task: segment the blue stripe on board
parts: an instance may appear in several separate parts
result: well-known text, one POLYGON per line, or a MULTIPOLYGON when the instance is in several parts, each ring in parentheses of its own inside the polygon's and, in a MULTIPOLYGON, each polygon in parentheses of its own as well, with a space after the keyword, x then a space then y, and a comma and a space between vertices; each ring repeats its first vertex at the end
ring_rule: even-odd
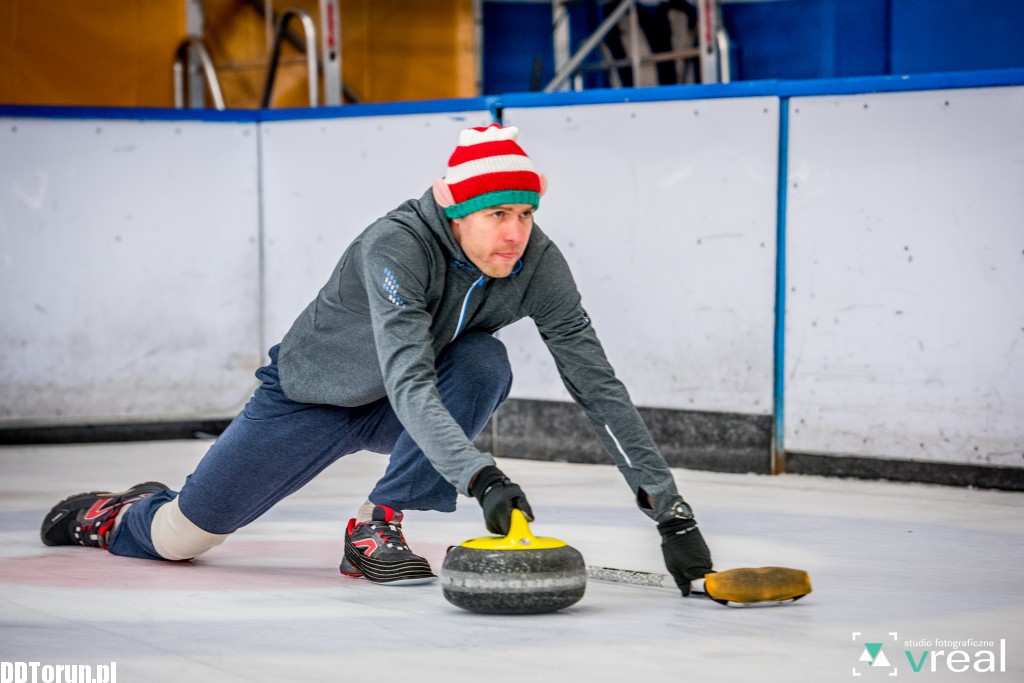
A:
POLYGON ((779 96, 800 96, 862 94, 872 93, 1007 86, 1024 85, 1024 68, 995 70, 913 74, 872 77, 865 77, 780 81, 779 96))
POLYGON ((441 113, 490 111, 496 121, 501 109, 511 107, 536 107, 769 96, 781 97, 853 94, 1024 85, 1024 68, 995 70, 827 79, 742 81, 726 84, 665 86, 640 88, 602 89, 574 92, 546 93, 512 93, 500 96, 404 102, 359 104, 331 107, 253 110, 237 110, 92 107, 75 107, 32 105, 0 105, 0 116, 30 118, 150 120, 252 123, 256 122, 441 113))
POLYGON ((772 450, 772 460, 773 474, 779 457, 784 454, 785 362, 786 274, 786 224, 788 181, 788 155, 789 97, 781 97, 780 109, 778 150, 776 240, 776 275, 773 390, 774 416, 772 450))
POLYGON ((339 118, 420 114, 431 113, 450 113, 456 115, 467 112, 494 111, 494 98, 459 99, 369 104, 359 104, 331 107, 255 110, 182 109, 153 108, 84 107, 55 106, 45 105, 0 105, 0 117, 27 118, 129 120, 150 121, 191 121, 245 123, 314 119, 326 120, 339 118))
POLYGON ((416 101, 402 102, 357 104, 327 107, 287 109, 271 109, 258 111, 260 121, 271 121, 339 118, 444 113, 458 114, 464 112, 493 111, 494 97, 478 97, 472 98, 416 101))
POLYGON ((772 96, 778 92, 779 81, 744 81, 727 84, 691 85, 674 85, 651 87, 607 89, 546 93, 513 93, 496 97, 501 108, 518 107, 541 107, 620 103, 728 98, 766 96, 772 96))
POLYGON ((1003 69, 995 70, 885 76, 795 80, 740 81, 728 84, 690 85, 592 90, 577 92, 541 93, 516 93, 498 96, 498 105, 502 108, 517 107, 538 107, 706 99, 766 96, 788 97, 795 96, 834 95, 1024 85, 1024 69, 1003 69))
POLYGON ((74 119, 85 120, 93 119, 114 120, 165 121, 194 121, 240 123, 252 123, 258 121, 259 111, 247 110, 184 109, 100 107, 86 107, 39 105, 0 105, 0 117, 27 118, 74 119))

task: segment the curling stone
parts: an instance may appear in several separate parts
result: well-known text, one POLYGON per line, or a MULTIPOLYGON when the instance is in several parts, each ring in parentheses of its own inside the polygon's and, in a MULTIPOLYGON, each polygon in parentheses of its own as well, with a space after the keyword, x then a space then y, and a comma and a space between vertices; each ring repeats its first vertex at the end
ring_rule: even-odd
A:
POLYGON ((571 606, 581 599, 585 591, 587 571, 582 555, 575 549, 558 539, 533 536, 523 513, 517 509, 512 512, 509 534, 504 537, 492 536, 475 538, 449 549, 442 566, 441 581, 443 595, 453 605, 472 612, 486 614, 533 614, 553 612, 571 606))

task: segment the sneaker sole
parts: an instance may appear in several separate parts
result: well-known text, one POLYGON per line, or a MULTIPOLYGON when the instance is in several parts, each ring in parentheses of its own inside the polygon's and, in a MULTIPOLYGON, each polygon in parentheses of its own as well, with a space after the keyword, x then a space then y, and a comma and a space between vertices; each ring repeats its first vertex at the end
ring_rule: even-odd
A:
POLYGON ((438 579, 435 575, 430 577, 402 579, 384 582, 376 582, 380 585, 393 586, 401 586, 420 585, 432 583, 438 579))
MULTIPOLYGON (((401 579, 383 582, 377 581, 377 585, 394 586, 399 586, 420 585, 432 583, 438 579, 435 575, 430 577, 418 578, 401 579)), ((353 580, 357 579, 366 578, 362 573, 354 573, 340 572, 342 576, 353 580)))

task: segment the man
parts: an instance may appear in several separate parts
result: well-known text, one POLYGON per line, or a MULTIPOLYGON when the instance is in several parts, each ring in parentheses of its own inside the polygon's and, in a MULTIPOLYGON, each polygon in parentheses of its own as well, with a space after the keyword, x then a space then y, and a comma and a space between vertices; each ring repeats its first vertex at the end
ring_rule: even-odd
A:
POLYGON ((478 499, 490 532, 507 534, 513 508, 533 518, 526 495, 471 443, 509 393, 512 376, 505 348, 492 333, 522 318, 532 317, 554 358, 561 377, 633 491, 638 507, 659 524, 665 563, 686 596, 691 582, 712 570, 710 554, 687 504, 680 498, 669 469, 603 352, 562 254, 532 220, 547 183, 517 143, 517 128, 496 126, 463 130, 446 172, 421 199, 407 201, 366 229, 347 249, 326 285, 270 354, 271 362, 256 373, 262 384, 177 493, 154 481, 117 493, 94 492, 75 495, 57 504, 44 520, 40 536, 47 545, 76 544, 106 548, 115 555, 183 561, 200 555, 295 491, 344 454, 365 450, 391 454, 387 470, 348 525, 341 574, 387 584, 423 583, 435 579, 427 560, 412 553, 400 529, 405 510, 454 511, 458 491, 478 499))

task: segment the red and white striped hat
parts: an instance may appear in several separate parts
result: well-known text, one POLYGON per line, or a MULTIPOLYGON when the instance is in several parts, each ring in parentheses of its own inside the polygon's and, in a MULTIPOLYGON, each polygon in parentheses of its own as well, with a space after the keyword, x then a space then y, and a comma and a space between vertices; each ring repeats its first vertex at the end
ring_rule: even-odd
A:
POLYGON ((461 218, 476 211, 503 204, 529 204, 536 207, 546 188, 546 179, 536 171, 532 162, 516 141, 519 132, 516 126, 502 127, 498 124, 461 130, 458 146, 450 158, 445 179, 436 179, 433 190, 435 199, 450 219, 461 218))

